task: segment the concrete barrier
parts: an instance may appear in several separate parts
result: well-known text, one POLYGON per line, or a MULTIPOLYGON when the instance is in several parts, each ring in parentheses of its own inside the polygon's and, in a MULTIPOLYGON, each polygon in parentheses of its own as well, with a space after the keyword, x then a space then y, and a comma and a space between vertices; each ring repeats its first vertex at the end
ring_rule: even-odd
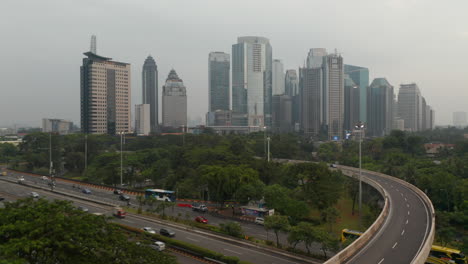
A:
MULTIPOLYGON (((348 259, 354 255, 371 240, 374 236, 380 229, 383 225, 387 219, 390 209, 390 203, 387 192, 385 190, 381 185, 376 182, 372 180, 367 178, 363 178, 362 181, 372 186, 381 194, 385 201, 383 209, 373 224, 357 239, 347 247, 324 263, 326 264, 335 264, 344 263, 348 259)), ((353 173, 350 174, 345 171, 342 172, 349 177, 354 177, 353 173)))

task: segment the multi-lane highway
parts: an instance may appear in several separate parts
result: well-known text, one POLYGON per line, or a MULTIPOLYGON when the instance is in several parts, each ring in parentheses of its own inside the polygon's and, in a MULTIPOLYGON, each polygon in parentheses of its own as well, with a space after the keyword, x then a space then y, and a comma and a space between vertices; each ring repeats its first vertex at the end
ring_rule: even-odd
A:
MULTIPOLYGON (((197 245, 230 256, 236 256, 243 260, 261 264, 282 263, 319 263, 312 260, 308 261, 302 261, 296 258, 291 258, 277 253, 252 246, 229 242, 223 239, 218 239, 206 235, 202 232, 193 230, 187 227, 179 226, 170 226, 176 233, 176 239, 197 245)), ((69 197, 47 191, 39 191, 27 186, 23 186, 15 183, 8 183, 3 181, 0 185, 0 196, 6 197, 5 193, 9 195, 13 195, 21 197, 29 196, 32 191, 38 192, 41 196, 50 199, 64 199, 73 201, 78 206, 83 206, 88 208, 90 212, 100 212, 110 216, 112 207, 98 204, 69 197)), ((69 184, 57 182, 56 191, 67 192, 88 198, 111 203, 124 205, 126 203, 118 201, 117 196, 108 191, 91 188, 92 194, 87 194, 81 193, 80 189, 74 188, 69 184)), ((115 221, 138 228, 147 227, 151 227, 156 230, 167 225, 154 219, 144 217, 137 215, 130 214, 124 219, 115 219, 115 221)), ((15 180, 19 175, 23 176, 28 184, 46 187, 46 182, 37 177, 19 173, 11 173, 1 179, 15 180)), ((252 228, 261 228, 252 224, 252 228)))
POLYGON ((365 263, 389 264, 400 263, 412 263, 419 254, 428 239, 432 239, 429 235, 432 224, 432 220, 431 205, 426 203, 420 195, 411 189, 405 184, 391 177, 385 176, 370 172, 363 172, 363 177, 376 181, 379 184, 386 190, 389 200, 389 214, 381 229, 373 237, 359 252, 346 262, 350 264, 365 263))

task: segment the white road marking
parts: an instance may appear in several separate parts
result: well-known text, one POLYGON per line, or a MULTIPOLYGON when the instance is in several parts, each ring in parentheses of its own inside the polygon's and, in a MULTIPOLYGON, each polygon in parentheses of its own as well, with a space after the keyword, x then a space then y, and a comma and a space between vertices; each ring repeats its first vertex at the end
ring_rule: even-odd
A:
POLYGON ((407 205, 408 209, 410 207, 408 203, 407 205))
POLYGON ((194 239, 190 237, 186 237, 186 239, 197 242, 199 242, 199 240, 194 239))
POLYGON ((407 218, 406 223, 407 224, 408 224, 409 220, 407 218))
POLYGON ((134 222, 126 219, 122 219, 122 221, 130 223, 136 223, 134 222))
POLYGON ((403 198, 403 193, 401 193, 400 194, 403 198))
POLYGON ((243 254, 229 249, 224 249, 224 250, 237 254, 241 255, 243 254))
POLYGON ((406 202, 407 200, 406 196, 405 198, 404 198, 406 202))
POLYGON ((410 211, 408 211, 408 215, 410 215, 410 211))
POLYGON ((384 261, 384 258, 383 258, 377 263, 380 264, 384 261))
POLYGON ((392 247, 392 249, 394 249, 398 243, 399 242, 395 242, 395 243, 392 247))
POLYGON ((405 231, 404 228, 402 232, 401 231, 401 236, 404 235, 405 231))
POLYGON ((400 190, 396 189, 397 192, 400 192, 398 191, 400 190))

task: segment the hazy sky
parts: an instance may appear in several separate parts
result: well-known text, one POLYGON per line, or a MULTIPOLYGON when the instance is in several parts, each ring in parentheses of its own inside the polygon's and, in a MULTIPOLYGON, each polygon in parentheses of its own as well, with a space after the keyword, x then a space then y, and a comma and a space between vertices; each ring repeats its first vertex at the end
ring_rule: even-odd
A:
POLYGON ((309 48, 322 47, 332 51, 336 48, 343 56, 346 63, 370 68, 370 79, 385 76, 396 89, 401 83, 416 82, 430 105, 436 110, 436 124, 451 124, 453 111, 468 111, 468 0, 462 0, 280 0, 150 0, 146 1, 132 0, 0 0, 0 126, 10 126, 14 124, 25 124, 40 126, 42 117, 69 119, 79 124, 80 104, 80 81, 79 70, 84 52, 88 51, 92 33, 97 36, 97 54, 132 64, 132 112, 136 103, 141 103, 141 68, 146 57, 150 54, 155 58, 159 72, 159 93, 170 69, 174 68, 187 86, 189 117, 193 119, 206 115, 208 95, 208 52, 223 51, 229 53, 238 36, 257 35, 269 38, 273 49, 273 58, 282 60, 286 69, 296 69, 303 63, 309 48))

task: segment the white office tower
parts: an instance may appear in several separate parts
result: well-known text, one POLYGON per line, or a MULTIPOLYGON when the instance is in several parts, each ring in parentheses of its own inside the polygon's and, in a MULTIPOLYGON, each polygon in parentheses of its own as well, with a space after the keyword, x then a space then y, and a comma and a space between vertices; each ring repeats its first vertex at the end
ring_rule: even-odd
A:
POLYGON ((237 125, 260 126, 271 126, 272 96, 272 49, 268 39, 263 37, 247 36, 238 38, 238 42, 232 46, 232 109, 236 114, 245 115, 245 120, 237 125))
POLYGON ((272 79, 273 95, 281 95, 285 94, 285 77, 283 64, 281 60, 275 59, 273 62, 272 79))
POLYGON ((151 117, 150 110, 150 104, 138 104, 136 105, 135 106, 135 133, 139 136, 145 136, 150 134, 151 130, 150 115, 151 117))
POLYGON ((162 110, 163 126, 166 127, 178 128, 182 128, 187 126, 187 103, 186 88, 183 83, 182 79, 180 79, 174 69, 172 69, 169 74, 165 84, 163 87, 162 110))
POLYGON ((341 141, 344 135, 343 129, 344 117, 344 69, 343 58, 338 54, 331 54, 326 57, 325 64, 326 62, 325 71, 325 80, 327 89, 326 108, 327 109, 325 118, 328 129, 328 140, 341 141))
POLYGON ((414 83, 409 84, 401 84, 398 95, 398 114, 404 121, 405 130, 413 132, 421 131, 423 127, 423 101, 419 87, 414 83))

